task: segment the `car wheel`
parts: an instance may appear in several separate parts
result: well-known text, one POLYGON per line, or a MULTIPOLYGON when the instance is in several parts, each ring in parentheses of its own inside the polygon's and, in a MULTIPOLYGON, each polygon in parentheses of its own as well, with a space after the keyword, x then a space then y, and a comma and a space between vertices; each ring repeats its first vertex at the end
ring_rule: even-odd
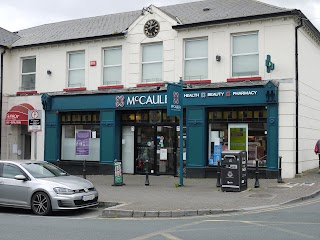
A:
POLYGON ((48 215, 51 211, 51 204, 49 196, 46 193, 42 192, 37 192, 32 196, 31 203, 31 207, 35 215, 48 215))

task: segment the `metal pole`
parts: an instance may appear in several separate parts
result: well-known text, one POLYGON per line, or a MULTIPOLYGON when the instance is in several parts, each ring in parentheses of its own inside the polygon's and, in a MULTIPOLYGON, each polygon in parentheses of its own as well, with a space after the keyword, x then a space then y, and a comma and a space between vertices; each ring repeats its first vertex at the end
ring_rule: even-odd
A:
POLYGON ((37 132, 36 131, 34 137, 35 135, 35 140, 34 145, 35 143, 34 148, 34 159, 37 160, 37 132))
MULTIPOLYGON (((183 129, 183 117, 184 119, 183 112, 183 100, 181 103, 181 112, 179 121, 180 129, 180 161, 179 160, 180 164, 180 186, 184 186, 183 181, 184 176, 183 167, 183 129)), ((183 89, 183 81, 181 77, 179 82, 181 89, 183 89)), ((183 94, 183 91, 182 92, 183 94)))
POLYGON ((147 159, 145 162, 146 167, 145 165, 146 173, 145 186, 149 186, 149 162, 147 159))
POLYGON ((217 163, 217 180, 216 187, 221 187, 221 170, 220 165, 221 167, 220 162, 220 160, 218 160, 217 163))
POLYGON ((277 182, 280 183, 284 183, 284 181, 282 179, 282 156, 279 156, 279 161, 278 165, 279 163, 278 168, 278 178, 277 182))
POLYGON ((86 179, 86 160, 84 160, 83 163, 83 178, 86 179))
POLYGON ((255 178, 255 182, 254 186, 255 188, 259 188, 260 186, 258 176, 259 173, 258 168, 258 160, 256 160, 256 167, 255 178))
POLYGON ((183 169, 183 109, 179 120, 180 126, 180 155, 180 159, 179 163, 180 163, 179 169, 180 173, 180 184, 178 185, 183 186, 184 186, 183 181, 184 174, 183 169))

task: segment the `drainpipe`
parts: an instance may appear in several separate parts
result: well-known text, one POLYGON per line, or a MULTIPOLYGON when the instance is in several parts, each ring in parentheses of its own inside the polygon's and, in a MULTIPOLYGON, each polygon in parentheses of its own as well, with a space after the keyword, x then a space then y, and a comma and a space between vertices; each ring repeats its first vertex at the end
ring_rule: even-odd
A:
MULTIPOLYGON (((0 138, 2 137, 2 109, 3 87, 3 61, 4 57, 3 57, 6 51, 6 49, 5 47, 0 45, 1 53, 1 58, 0 77, 1 77, 0 82, 1 85, 0 90, 0 138)), ((0 139, 0 159, 1 157, 1 152, 2 154, 1 148, 2 150, 2 140, 0 139)))
POLYGON ((298 160, 299 154, 299 109, 299 73, 298 54, 298 29, 303 26, 303 21, 301 15, 300 17, 300 23, 299 25, 295 27, 295 85, 296 89, 295 100, 295 105, 296 114, 295 112, 296 128, 296 170, 296 174, 299 174, 299 158, 298 160))

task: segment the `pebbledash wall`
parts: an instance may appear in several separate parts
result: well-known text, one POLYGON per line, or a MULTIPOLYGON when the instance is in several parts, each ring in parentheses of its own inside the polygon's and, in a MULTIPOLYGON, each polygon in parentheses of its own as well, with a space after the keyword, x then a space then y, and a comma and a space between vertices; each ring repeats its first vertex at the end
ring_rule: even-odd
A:
MULTIPOLYGON (((263 106, 267 108, 267 143, 268 141, 267 154, 268 158, 267 165, 267 176, 275 176, 278 168, 278 86, 270 81, 258 81, 255 83, 250 82, 240 83, 225 83, 216 88, 215 84, 209 84, 205 86, 199 86, 194 89, 185 89, 183 103, 186 109, 187 148, 186 155, 186 169, 188 177, 205 177, 208 166, 208 161, 207 150, 208 142, 207 129, 208 129, 206 112, 208 107, 226 107, 263 106)), ((56 163, 57 159, 60 159, 61 148, 61 114, 70 111, 100 111, 100 159, 99 166, 94 170, 98 173, 112 173, 114 160, 121 159, 121 120, 121 110, 150 109, 166 109, 167 105, 167 97, 165 89, 159 89, 159 91, 150 91, 131 93, 127 93, 130 91, 120 91, 113 93, 102 93, 98 94, 90 93, 84 93, 76 95, 47 94, 42 97, 43 101, 43 105, 46 111, 45 136, 45 160, 56 163)))

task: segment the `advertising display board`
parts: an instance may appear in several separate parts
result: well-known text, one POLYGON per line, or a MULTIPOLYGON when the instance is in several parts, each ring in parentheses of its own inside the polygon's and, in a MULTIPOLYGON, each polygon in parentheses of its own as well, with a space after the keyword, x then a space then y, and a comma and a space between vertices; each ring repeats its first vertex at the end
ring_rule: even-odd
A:
POLYGON ((248 124, 229 124, 228 127, 228 142, 229 150, 242 150, 247 151, 248 149, 248 124))

